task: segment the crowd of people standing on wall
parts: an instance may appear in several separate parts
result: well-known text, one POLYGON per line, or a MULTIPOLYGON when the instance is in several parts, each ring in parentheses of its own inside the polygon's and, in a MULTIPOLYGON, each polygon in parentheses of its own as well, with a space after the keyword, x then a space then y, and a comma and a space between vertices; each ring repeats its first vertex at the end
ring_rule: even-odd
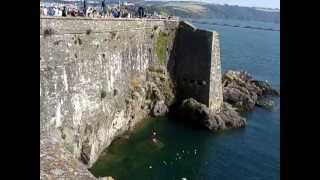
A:
POLYGON ((145 17, 144 10, 145 9, 141 7, 127 6, 122 6, 118 5, 118 6, 111 7, 107 5, 106 0, 102 0, 101 2, 101 6, 99 7, 89 7, 87 1, 88 0, 84 0, 82 4, 82 7, 72 6, 50 6, 48 7, 44 6, 40 6, 40 15, 45 16, 59 16, 63 17, 70 16, 74 17, 79 16, 98 18, 106 18, 110 17, 117 18, 121 17, 126 18, 133 18, 138 17, 140 18, 145 17))

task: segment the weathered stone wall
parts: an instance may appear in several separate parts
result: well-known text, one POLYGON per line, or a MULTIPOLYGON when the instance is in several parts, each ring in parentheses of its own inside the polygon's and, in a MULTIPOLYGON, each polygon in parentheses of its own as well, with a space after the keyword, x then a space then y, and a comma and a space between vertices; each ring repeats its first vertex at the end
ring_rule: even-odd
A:
MULTIPOLYGON (((169 84, 165 68, 170 52, 178 23, 174 21, 151 21, 141 20, 137 21, 121 20, 114 21, 110 20, 97 20, 66 18, 41 18, 40 23, 40 118, 41 130, 59 136, 67 149, 76 157, 87 163, 90 167, 103 149, 108 146, 115 137, 127 130, 148 114, 153 103, 148 91, 157 90, 157 83, 148 83, 148 77, 152 82, 159 81, 169 84)), ((165 96, 165 93, 158 93, 159 96, 165 96)), ((169 99, 162 98, 166 101, 169 99)))
POLYGON ((181 22, 177 34, 175 42, 174 51, 172 59, 174 59, 173 76, 177 83, 177 96, 178 100, 183 100, 189 98, 193 98, 209 107, 212 112, 220 111, 219 110, 223 101, 221 79, 221 75, 220 54, 218 33, 197 29, 187 22, 181 22))
MULTIPOLYGON (((119 19, 115 20, 76 18, 40 18, 40 120, 41 132, 46 138, 53 137, 75 158, 79 159, 90 167, 95 162, 102 150, 108 146, 115 137, 130 129, 140 120, 151 114, 160 114, 165 111, 163 104, 168 106, 174 102, 174 98, 182 99, 191 97, 209 106, 212 111, 218 110, 222 102, 222 98, 219 45, 217 33, 194 29, 191 25, 182 22, 161 20, 145 20, 119 19)), ((44 150, 42 156, 46 158, 46 153, 51 153, 44 150)), ((50 140, 43 140, 43 144, 50 142, 50 140)))
POLYGON ((223 104, 223 96, 221 67, 220 54, 220 46, 219 37, 218 33, 214 32, 212 32, 211 49, 212 47, 211 54, 211 58, 210 75, 210 79, 209 100, 209 105, 208 105, 210 110, 215 113, 220 111, 223 104))

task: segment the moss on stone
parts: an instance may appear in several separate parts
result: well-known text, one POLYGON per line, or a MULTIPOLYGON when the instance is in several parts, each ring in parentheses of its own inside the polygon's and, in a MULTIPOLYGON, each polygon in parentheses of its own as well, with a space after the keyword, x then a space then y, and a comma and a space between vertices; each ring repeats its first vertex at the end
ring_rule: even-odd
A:
POLYGON ((168 42, 168 35, 162 32, 160 32, 158 38, 156 40, 155 48, 158 59, 159 60, 161 64, 164 64, 166 57, 166 50, 168 42))
POLYGON ((175 37, 175 33, 173 32, 170 33, 160 32, 155 42, 155 49, 158 59, 162 65, 163 64, 164 64, 166 60, 167 52, 168 44, 169 46, 170 42, 173 42, 175 37))

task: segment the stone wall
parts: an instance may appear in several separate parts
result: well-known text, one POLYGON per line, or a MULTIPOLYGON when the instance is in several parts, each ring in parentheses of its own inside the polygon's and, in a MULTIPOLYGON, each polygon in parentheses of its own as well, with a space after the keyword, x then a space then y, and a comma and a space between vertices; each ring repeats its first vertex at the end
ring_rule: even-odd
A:
POLYGON ((197 29, 187 22, 181 22, 177 34, 174 47, 174 53, 172 53, 172 58, 175 61, 172 75, 177 83, 177 96, 178 100, 183 100, 189 98, 193 98, 209 107, 211 111, 215 112, 219 110, 223 101, 221 79, 221 75, 220 54, 218 33, 197 29))
POLYGON ((75 156, 91 166, 103 149, 109 145, 114 138, 133 126, 140 120, 148 115, 153 98, 147 96, 149 91, 157 89, 156 83, 147 83, 150 78, 164 82, 168 80, 165 67, 169 56, 178 23, 174 21, 151 21, 141 20, 137 21, 121 20, 116 21, 108 20, 93 20, 82 18, 42 18, 40 29, 40 119, 41 131, 59 136, 67 149, 75 156))
MULTIPOLYGON (((187 23, 167 20, 123 19, 114 20, 78 18, 40 18, 40 117, 41 137, 53 137, 75 158, 80 160, 90 167, 96 160, 102 151, 111 143, 114 138, 131 129, 138 122, 150 114, 157 114, 162 105, 170 106, 177 98, 178 100, 191 97, 209 106, 211 110, 215 111, 219 109, 222 102, 222 98, 219 45, 218 35, 215 33, 196 29, 187 23)), ((42 156, 46 156, 45 149, 42 156)), ((46 141, 42 138, 44 145, 46 141)))

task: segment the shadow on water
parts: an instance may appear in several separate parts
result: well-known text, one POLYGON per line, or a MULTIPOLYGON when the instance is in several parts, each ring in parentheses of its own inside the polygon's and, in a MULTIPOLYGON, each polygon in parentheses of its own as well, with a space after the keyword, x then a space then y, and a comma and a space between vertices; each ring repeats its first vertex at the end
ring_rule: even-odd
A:
POLYGON ((188 179, 196 180, 219 179, 276 179, 279 177, 279 122, 279 99, 276 99, 276 108, 271 112, 258 108, 253 112, 246 115, 248 119, 248 126, 245 128, 228 130, 221 132, 213 133, 205 129, 195 128, 188 124, 184 124, 180 121, 173 121, 167 117, 146 119, 130 136, 124 136, 114 141, 101 155, 98 160, 90 170, 96 177, 111 176, 118 180, 135 179, 150 179, 154 180, 171 179, 180 179, 184 177, 188 179), (158 143, 152 142, 152 133, 154 130, 157 134, 158 143))
MULTIPOLYGON (((209 150, 208 145, 212 147, 212 143, 208 143, 208 140, 212 142, 213 138, 219 138, 222 134, 222 133, 213 133, 204 129, 193 128, 189 125, 184 125, 178 121, 171 121, 167 118, 153 119, 147 119, 145 124, 134 131, 130 137, 125 136, 117 139, 102 153, 98 160, 90 170, 96 177, 111 176, 118 180, 135 179, 180 179, 183 177, 195 179, 205 179, 206 172, 201 173, 200 169, 206 166, 209 150), (152 140, 152 131, 157 132, 158 143, 154 143, 152 140)), ((223 133, 224 136, 235 133, 242 133, 246 129, 239 129, 237 130, 227 131, 223 133)))

